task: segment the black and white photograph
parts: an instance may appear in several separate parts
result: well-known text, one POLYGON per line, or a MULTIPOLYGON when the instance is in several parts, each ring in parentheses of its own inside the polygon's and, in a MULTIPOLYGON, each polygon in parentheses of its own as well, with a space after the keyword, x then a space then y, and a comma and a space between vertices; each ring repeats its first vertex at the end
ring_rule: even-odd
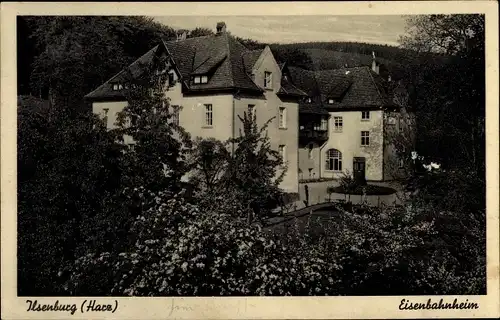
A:
MULTIPOLYGON (((168 10, 154 15, 32 15, 15 16, 17 94, 16 119, 17 198, 16 241, 16 296, 29 298, 28 311, 65 311, 62 300, 73 297, 173 297, 402 296, 391 309, 482 309, 473 297, 487 295, 487 240, 486 21, 484 13, 431 14, 336 14, 332 11, 316 15, 215 15, 169 15, 168 10), (58 297, 59 306, 37 304, 36 297, 58 297)), ((59 315, 74 314, 69 309, 59 315)))

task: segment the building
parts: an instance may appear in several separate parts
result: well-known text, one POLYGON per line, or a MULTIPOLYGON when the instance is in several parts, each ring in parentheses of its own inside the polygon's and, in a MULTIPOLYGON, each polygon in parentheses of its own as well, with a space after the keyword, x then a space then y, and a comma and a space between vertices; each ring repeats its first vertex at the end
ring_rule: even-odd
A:
POLYGON ((242 124, 238 117, 243 117, 244 112, 255 114, 259 127, 273 118, 268 128, 268 133, 272 148, 279 151, 287 164, 287 171, 281 186, 285 192, 298 193, 298 126, 299 111, 298 102, 306 95, 303 91, 294 86, 288 77, 282 75, 282 69, 276 61, 269 47, 260 50, 250 51, 227 32, 225 22, 217 23, 215 35, 191 38, 181 36, 175 41, 163 41, 108 81, 86 96, 92 103, 93 112, 106 117, 109 129, 114 125, 118 114, 127 104, 125 96, 127 74, 137 75, 141 73, 141 65, 161 56, 165 58, 165 66, 162 72, 168 72, 168 88, 165 93, 169 99, 171 107, 176 111, 176 121, 193 137, 214 138, 224 141, 239 135, 242 124))
POLYGON ((219 22, 214 35, 190 38, 184 33, 180 34, 175 41, 163 41, 108 81, 86 96, 92 103, 93 112, 100 114, 107 119, 107 125, 111 128, 115 122, 117 113, 126 106, 125 93, 127 74, 140 75, 142 65, 152 61, 156 57, 163 57, 165 64, 160 71, 168 73, 168 88, 165 93, 176 115, 175 121, 194 137, 215 138, 224 141, 238 136, 243 125, 239 119, 246 112, 255 115, 259 126, 272 119, 267 132, 273 148, 281 153, 288 167, 281 187, 287 192, 297 193, 299 180, 326 178, 339 178, 345 173, 352 173, 371 181, 391 180, 400 177, 404 167, 404 159, 391 140, 402 128, 406 116, 393 101, 387 89, 388 76, 384 79, 378 74, 382 65, 376 61, 374 53, 372 66, 348 67, 332 70, 310 71, 282 64, 278 64, 268 46, 261 50, 249 50, 227 32, 225 23, 219 22))
POLYGON ((300 102, 299 133, 299 179, 338 178, 345 173, 357 174, 367 180, 376 181, 392 180, 401 176, 404 166, 403 159, 394 147, 392 140, 403 127, 404 116, 400 107, 393 103, 385 80, 378 75, 379 64, 374 61, 372 67, 365 66, 332 70, 310 71, 292 67, 287 68, 293 83, 309 95, 300 102))

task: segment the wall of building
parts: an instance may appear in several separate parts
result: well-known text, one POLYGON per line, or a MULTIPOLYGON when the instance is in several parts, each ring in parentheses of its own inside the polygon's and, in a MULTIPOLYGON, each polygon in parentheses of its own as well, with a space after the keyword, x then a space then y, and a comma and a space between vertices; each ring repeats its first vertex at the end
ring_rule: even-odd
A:
POLYGON ((285 145, 287 171, 281 186, 286 192, 298 192, 298 102, 283 101, 275 94, 280 90, 281 71, 268 47, 263 52, 262 56, 258 59, 253 70, 254 80, 260 86, 264 87, 264 71, 272 72, 272 88, 266 89, 262 98, 243 96, 238 96, 234 99, 235 107, 235 135, 238 135, 243 128, 238 116, 243 117, 244 112, 248 112, 248 104, 255 105, 256 118, 258 126, 262 127, 269 119, 273 118, 272 122, 268 125, 267 132, 273 149, 278 150, 280 145, 285 145), (283 106, 286 110, 286 128, 279 128, 279 108, 283 106))
MULTIPOLYGON (((233 128, 232 121, 232 106, 233 96, 229 94, 217 94, 201 96, 184 96, 182 93, 181 83, 177 82, 174 86, 168 88, 166 95, 171 106, 177 105, 181 107, 179 114, 179 125, 191 134, 192 138, 199 137, 207 138, 211 137, 224 141, 232 137, 232 132, 233 128), (212 117, 213 125, 210 127, 205 125, 205 104, 212 104, 212 117)), ((175 75, 175 82, 177 80, 175 75)))
POLYGON ((337 178, 341 176, 342 172, 330 171, 326 169, 326 157, 328 149, 338 149, 342 154, 342 171, 353 173, 353 157, 366 157, 366 163, 365 176, 367 180, 380 181, 384 179, 383 170, 384 161, 383 140, 383 110, 371 110, 369 121, 361 120, 361 111, 330 112, 329 127, 329 139, 325 145, 321 148, 321 176, 337 178), (370 146, 361 146, 361 131, 370 131, 370 146), (335 132, 334 119, 337 115, 343 117, 343 128, 342 132, 335 132))
POLYGON ((319 144, 316 142, 312 142, 307 144, 300 144, 298 149, 299 169, 299 180, 306 179, 320 178, 321 172, 320 173, 321 159, 321 150, 320 148, 323 143, 319 144), (309 145, 313 146, 312 147, 311 154, 309 151, 309 145))
MULTIPOLYGON (((99 115, 102 119, 107 115, 107 120, 106 127, 109 129, 113 129, 118 127, 116 125, 118 113, 122 111, 127 105, 127 101, 111 101, 109 102, 92 102, 92 109, 93 113, 99 115), (106 113, 105 109, 109 110, 106 113)), ((129 136, 124 136, 124 143, 127 144, 133 143, 133 139, 129 136)))

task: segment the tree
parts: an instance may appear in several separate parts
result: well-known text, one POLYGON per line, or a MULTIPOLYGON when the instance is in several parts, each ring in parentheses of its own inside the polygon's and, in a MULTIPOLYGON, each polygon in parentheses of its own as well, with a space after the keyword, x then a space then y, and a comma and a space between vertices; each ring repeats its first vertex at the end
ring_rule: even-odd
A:
POLYGON ((23 295, 56 295, 60 293, 60 289, 55 281, 60 265, 79 257, 87 239, 86 221, 92 221, 96 214, 102 210, 105 200, 119 188, 120 172, 118 161, 122 149, 114 141, 114 137, 108 133, 100 120, 92 114, 81 115, 75 119, 55 109, 47 102, 25 105, 22 100, 18 112, 18 281, 18 294, 23 295))
POLYGON ((409 76, 406 80, 410 93, 410 105, 415 110, 417 127, 417 145, 420 154, 441 160, 446 167, 459 167, 465 170, 474 170, 480 175, 484 175, 485 136, 484 132, 485 118, 485 75, 484 36, 484 15, 432 15, 430 16, 419 16, 408 20, 409 34, 401 39, 402 46, 422 52, 441 52, 447 55, 445 59, 428 60, 426 64, 420 59, 409 65, 409 76))
POLYGON ((228 191, 237 192, 236 198, 240 205, 247 210, 247 218, 249 222, 253 221, 255 218, 260 219, 269 212, 281 197, 281 192, 279 186, 286 172, 286 167, 279 153, 271 148, 269 137, 267 135, 266 130, 269 124, 273 119, 269 120, 259 129, 256 123, 255 114, 252 119, 245 113, 243 118, 239 117, 243 125, 243 130, 240 130, 240 136, 230 140, 236 147, 230 160, 229 165, 223 180, 228 191))
MULTIPOLYGON (((22 17, 17 20, 21 27, 18 37, 18 51, 23 51, 23 61, 18 64, 32 64, 31 79, 31 91, 37 95, 48 99, 62 111, 68 109, 75 109, 89 111, 83 101, 83 96, 93 90, 119 71, 123 66, 129 64, 144 53, 144 48, 151 48, 163 38, 170 39, 174 37, 175 33, 173 29, 155 22, 152 18, 140 17, 85 17, 74 16, 70 17, 22 17)), ((19 86, 24 86, 23 91, 27 92, 25 80, 19 86)), ((25 78, 23 73, 21 80, 25 78)))
POLYGON ((191 142, 189 134, 172 120, 175 111, 171 107, 165 93, 168 76, 167 72, 159 73, 165 63, 165 57, 157 57, 153 62, 141 66, 142 72, 140 76, 133 76, 130 72, 126 86, 128 104, 118 115, 118 128, 114 130, 118 136, 122 137, 122 144, 128 142, 129 148, 124 157, 123 169, 125 173, 123 185, 132 188, 141 186, 151 191, 182 188, 180 180, 187 172, 186 154, 191 148, 191 142))
POLYGON ((31 81, 35 92, 41 92, 48 91, 48 96, 51 103, 59 108, 61 112, 71 108, 80 111, 84 110, 83 96, 105 81, 110 74, 115 73, 128 62, 121 47, 117 45, 118 41, 117 36, 107 30, 106 19, 102 18, 88 17, 38 17, 29 19, 34 26, 33 36, 37 43, 37 48, 40 53, 34 60, 31 81))
POLYGON ((189 37, 197 37, 213 35, 214 33, 211 29, 207 28, 199 27, 197 27, 190 32, 189 37))
POLYGON ((479 42, 484 41, 484 15, 466 14, 454 14, 452 15, 425 15, 411 16, 407 18, 407 35, 400 37, 400 41, 403 47, 419 52, 438 52, 450 55, 454 55, 472 50, 474 46, 481 45, 479 42))
POLYGON ((284 49, 274 45, 271 48, 276 59, 278 61, 282 63, 288 63, 289 65, 304 68, 309 70, 313 69, 312 61, 309 55, 305 52, 299 49, 284 49))
POLYGON ((212 138, 198 138, 193 142, 194 146, 190 157, 191 169, 190 175, 192 178, 191 182, 195 183, 200 188, 208 195, 217 193, 221 186, 221 181, 226 170, 227 170, 231 156, 229 150, 229 143, 225 143, 212 138))

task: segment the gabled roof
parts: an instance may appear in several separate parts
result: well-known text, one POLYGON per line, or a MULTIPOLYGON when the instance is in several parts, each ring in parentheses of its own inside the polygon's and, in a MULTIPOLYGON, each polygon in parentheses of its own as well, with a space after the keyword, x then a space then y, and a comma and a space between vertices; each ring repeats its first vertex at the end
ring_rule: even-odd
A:
POLYGON ((127 81, 129 76, 136 77, 140 76, 143 69, 143 65, 151 62, 154 56, 161 46, 157 45, 151 49, 146 53, 135 61, 125 69, 122 70, 96 89, 85 96, 85 98, 91 99, 108 98, 125 98, 124 92, 120 91, 113 90, 113 84, 118 83, 123 83, 127 81))
POLYGON ((372 108, 393 106, 385 90, 384 80, 367 66, 346 68, 332 70, 310 71, 294 67, 289 68, 291 74, 295 85, 312 96, 312 103, 309 104, 305 103, 300 105, 301 112, 312 108, 318 111, 320 105, 328 110, 333 109, 347 109, 372 108), (327 99, 334 99, 334 104, 327 104, 327 99))
POLYGON ((305 97, 309 95, 302 90, 296 87, 290 80, 283 78, 282 77, 280 89, 277 93, 279 95, 289 95, 294 96, 305 97))
POLYGON ((132 76, 138 76, 141 72, 140 64, 152 62, 155 55, 164 49, 172 60, 187 91, 207 91, 232 89, 249 91, 260 95, 264 90, 256 85, 247 73, 247 69, 256 61, 261 54, 257 51, 250 51, 233 37, 226 33, 221 34, 191 38, 180 41, 163 42, 142 56, 133 63, 95 90, 87 95, 86 98, 96 99, 105 98, 116 98, 125 97, 121 91, 112 91, 112 84, 125 81, 127 76, 127 69, 131 71, 132 76), (199 84, 189 83, 192 75, 209 74, 209 83, 199 84))
MULTIPOLYGON (((361 108, 386 107, 391 105, 391 104, 383 88, 381 77, 366 66, 361 67, 349 68, 334 70, 331 75, 335 78, 335 85, 339 87, 348 87, 342 94, 340 101, 335 104, 334 108, 346 109, 351 108, 361 108), (345 84, 350 82, 349 87, 345 84)), ((326 75, 319 75, 323 77, 326 75)))

